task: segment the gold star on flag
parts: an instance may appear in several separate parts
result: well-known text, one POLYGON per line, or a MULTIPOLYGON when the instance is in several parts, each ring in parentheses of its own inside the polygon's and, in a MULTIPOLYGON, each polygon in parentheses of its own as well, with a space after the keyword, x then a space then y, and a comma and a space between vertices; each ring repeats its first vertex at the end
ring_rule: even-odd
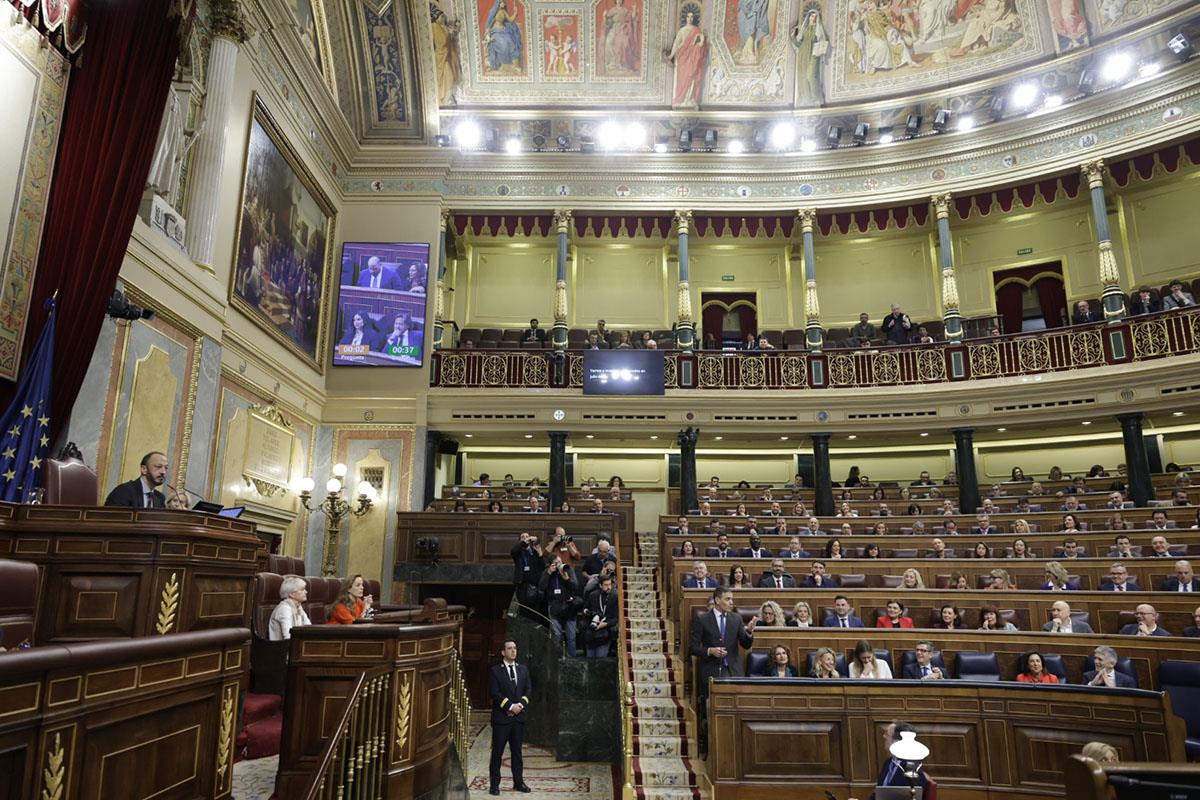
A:
POLYGON ((8 431, 8 435, 16 437, 19 437, 21 432, 19 426, 14 425, 13 428, 8 431))
POLYGON ((44 447, 48 446, 49 442, 48 436, 42 435, 40 438, 40 446, 44 447))
POLYGON ((33 415, 33 408, 27 405, 21 409, 21 415, 26 418, 27 418, 33 415))
POLYGON ((10 459, 15 457, 15 449, 11 447, 5 450, 4 450, 2 454, 3 458, 10 459))
POLYGON ((42 459, 35 456, 30 460, 30 464, 33 469, 37 469, 41 467, 40 466, 42 459))
POLYGON ((3 478, 7 481, 12 481, 15 477, 15 473, 11 468, 2 474, 3 478))
POLYGON ((50 418, 43 415, 38 418, 38 423, 42 426, 46 426, 49 424, 50 418))

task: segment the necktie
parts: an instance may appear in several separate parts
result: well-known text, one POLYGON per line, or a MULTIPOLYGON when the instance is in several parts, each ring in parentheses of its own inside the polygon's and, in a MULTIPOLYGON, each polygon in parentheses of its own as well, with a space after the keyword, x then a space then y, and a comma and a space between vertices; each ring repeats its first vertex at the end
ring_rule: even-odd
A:
POLYGON ((1190 583, 1182 583, 1181 581, 1179 591, 1184 592, 1191 592, 1191 587, 1190 583))
POLYGON ((783 589, 782 579, 781 577, 777 577, 776 580, 777 588, 783 589))
POLYGON ((379 283, 380 277, 379 275, 375 275, 372 277, 371 288, 379 288, 379 283))
POLYGON ((1125 587, 1126 588, 1124 584, 1120 584, 1118 585, 1117 586, 1117 591, 1125 591, 1125 587))
POLYGON ((929 667, 928 666, 924 666, 923 668, 922 666, 922 676, 925 677, 930 675, 931 671, 929 667))
POLYGON ((841 618, 840 621, 841 625, 839 626, 843 628, 848 628, 848 619, 844 618, 841 618))
POLYGON ((725 639, 725 633, 726 629, 725 622, 725 614, 718 614, 719 626, 719 631, 723 647, 725 639))
POLYGON ((145 507, 150 508, 154 507, 153 498, 153 491, 145 492, 145 507))
POLYGON ((515 664, 510 664, 508 667, 510 679, 514 685, 517 683, 517 679, 515 669, 515 664))

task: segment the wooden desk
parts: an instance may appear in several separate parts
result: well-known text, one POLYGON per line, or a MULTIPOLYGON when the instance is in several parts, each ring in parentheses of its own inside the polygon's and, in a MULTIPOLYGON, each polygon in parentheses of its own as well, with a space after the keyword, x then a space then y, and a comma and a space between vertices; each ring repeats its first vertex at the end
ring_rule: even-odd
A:
POLYGON ((1064 761, 1089 741, 1100 740, 1116 746, 1123 760, 1184 762, 1184 722, 1175 716, 1165 695, 1142 690, 1092 690, 1081 687, 1032 686, 994 683, 761 679, 714 682, 709 703, 709 770, 714 800, 765 800, 781 797, 818 800, 828 789, 841 796, 868 797, 888 756, 883 750, 882 731, 892 720, 903 719, 916 725, 919 739, 932 750, 925 767, 939 783, 939 796, 965 800, 1000 798, 1015 800, 1064 796, 1064 761))
POLYGON ((261 542, 252 523, 201 513, 125 508, 0 504, 0 556, 34 562, 41 571, 41 601, 35 622, 35 644, 156 635, 217 628, 249 627, 254 576, 257 570, 261 542))

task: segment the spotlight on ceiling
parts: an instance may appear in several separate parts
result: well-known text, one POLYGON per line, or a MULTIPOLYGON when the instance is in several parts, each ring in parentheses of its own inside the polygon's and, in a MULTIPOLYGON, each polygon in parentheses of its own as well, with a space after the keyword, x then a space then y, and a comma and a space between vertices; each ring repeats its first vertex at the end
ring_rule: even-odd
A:
POLYGON ((826 143, 829 148, 837 148, 841 139, 842 129, 840 126, 830 125, 827 130, 826 137, 826 143))
POLYGON ((678 146, 680 151, 685 152, 690 152, 692 148, 692 140, 693 136, 692 131, 684 129, 680 131, 678 139, 678 146))
POLYGON ((546 144, 546 137, 540 134, 532 136, 532 142, 535 148, 539 153, 543 150, 546 144))
POLYGON ((1109 82, 1116 82, 1128 75, 1133 65, 1133 61, 1130 55, 1124 52, 1116 52, 1109 55, 1105 61, 1102 68, 1102 77, 1109 82))
POLYGON ((569 149, 571 145, 571 139, 569 135, 561 134, 556 137, 556 142, 557 146, 560 151, 565 151, 569 149))
POLYGON ((970 115, 959 117, 957 124, 957 130, 964 132, 973 130, 976 125, 974 117, 970 115))
POLYGON ((816 141, 810 138, 806 137, 800 141, 800 151, 806 154, 815 152, 817 145, 816 141))
POLYGON ((865 143, 870 127, 868 123, 859 123, 854 126, 852 137, 854 145, 859 146, 865 143))
POLYGON ((647 132, 645 126, 641 122, 633 121, 626 124, 623 131, 623 143, 626 148, 632 150, 639 150, 644 146, 647 136, 647 132))
POLYGON ((456 125, 453 135, 454 139, 458 146, 464 149, 474 149, 478 147, 482 141, 483 133, 481 126, 476 122, 472 120, 463 120, 456 125))
POLYGON ((1167 44, 1168 49, 1182 60, 1187 60, 1191 55, 1193 51, 1193 45, 1185 34, 1181 32, 1172 37, 1167 44))
POLYGON ((734 155, 741 155, 745 150, 745 146, 741 140, 734 139, 730 141, 727 147, 727 153, 734 155))
POLYGON ((935 114, 932 123, 933 130, 937 133, 941 133, 945 131, 949 125, 951 116, 951 112, 946 109, 939 109, 935 114))
POLYGON ((1038 98, 1039 92, 1038 84, 1032 81, 1027 81, 1017 85, 1012 91, 1010 95, 1010 99, 1014 107, 1021 109, 1026 109, 1032 107, 1038 98))
POLYGON ((1146 61, 1139 65, 1138 70, 1139 77, 1144 78, 1148 78, 1158 74, 1161 71, 1162 67, 1161 63, 1157 61, 1146 61))
POLYGON ((779 121, 773 126, 770 133, 770 142, 772 147, 777 150, 785 150, 789 148, 795 140, 796 134, 796 129, 793 123, 789 121, 779 121))
POLYGON ((656 136, 654 147, 654 153, 664 154, 668 152, 669 148, 669 141, 668 137, 664 135, 656 136))
POLYGON ((712 152, 716 147, 718 139, 718 131, 714 129, 710 128, 705 131, 704 138, 704 150, 707 152, 712 152))
POLYGON ((922 121, 922 115, 918 114, 909 114, 906 121, 905 128, 905 136, 908 138, 914 138, 918 135, 922 121))
POLYGON ((895 139, 893 126, 884 126, 879 128, 879 137, 878 139, 879 143, 884 145, 892 143, 895 139))
POLYGON ((446 134, 440 134, 435 137, 435 141, 438 147, 449 147, 451 144, 451 136, 446 134))
POLYGON ((507 139, 504 146, 507 154, 514 155, 519 154, 522 150, 522 143, 520 138, 514 136, 507 139))
POLYGON ((593 137, 589 136, 581 136, 580 138, 579 149, 582 154, 593 154, 596 150, 597 144, 593 137))
POLYGON ((616 149, 620 145, 622 138, 622 129, 620 124, 614 120, 606 120, 599 127, 596 132, 596 142, 601 149, 606 150, 611 150, 616 149))

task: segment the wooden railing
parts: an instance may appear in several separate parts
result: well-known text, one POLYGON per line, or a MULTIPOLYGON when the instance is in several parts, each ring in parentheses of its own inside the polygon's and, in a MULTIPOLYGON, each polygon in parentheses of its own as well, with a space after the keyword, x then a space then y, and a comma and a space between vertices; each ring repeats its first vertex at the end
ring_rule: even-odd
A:
MULTIPOLYGON (((1200 352, 1200 306, 1158 314, 1132 317, 1117 322, 1051 329, 1036 333, 969 340, 958 344, 943 343, 856 349, 828 349, 822 352, 790 351, 759 352, 663 351, 666 389, 775 390, 849 389, 943 383, 1042 374, 1147 361, 1200 352)), ((584 355, 580 350, 566 353, 567 366, 558 382, 552 364, 553 352, 537 350, 439 350, 432 354, 431 387, 475 389, 547 388, 576 389, 582 388, 584 355)))

